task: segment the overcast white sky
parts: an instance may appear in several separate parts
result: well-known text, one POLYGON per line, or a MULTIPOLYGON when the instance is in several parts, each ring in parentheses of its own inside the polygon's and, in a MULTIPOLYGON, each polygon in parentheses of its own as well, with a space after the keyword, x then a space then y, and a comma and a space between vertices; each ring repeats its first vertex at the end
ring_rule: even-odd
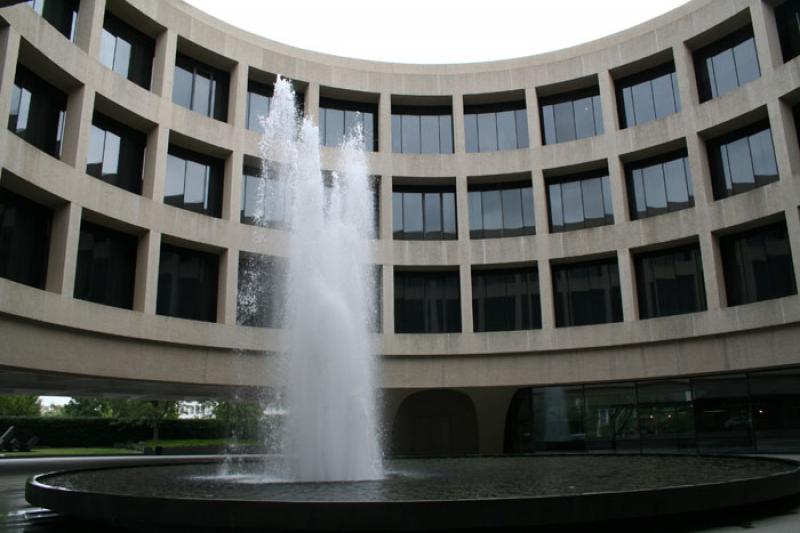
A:
POLYGON ((186 0, 191 4, 235 26, 277 41, 307 49, 350 57, 397 62, 426 63, 473 62, 524 56, 567 47, 608 35, 645 21, 683 4, 685 0, 396 0, 304 0, 300 1, 252 0, 186 0))

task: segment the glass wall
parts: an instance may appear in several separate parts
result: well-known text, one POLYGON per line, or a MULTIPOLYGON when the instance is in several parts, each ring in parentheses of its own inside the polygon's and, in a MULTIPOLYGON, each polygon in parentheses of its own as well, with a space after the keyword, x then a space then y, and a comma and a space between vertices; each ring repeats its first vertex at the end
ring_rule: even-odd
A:
POLYGON ((223 162, 216 159, 170 145, 167 161, 167 169, 164 202, 177 207, 219 218, 221 213, 223 169, 223 162))
POLYGON ((697 447, 700 452, 720 453, 737 452, 748 452, 753 450, 747 378, 745 374, 729 374, 718 376, 697 377, 691 380, 693 394, 697 447))
POLYGON ((159 271, 157 295, 157 314, 162 315, 211 322, 215 322, 217 314, 217 291, 219 263, 219 257, 215 254, 193 250, 162 243, 160 253, 159 271))
POLYGON ((14 84, 12 89, 10 111, 8 122, 8 129, 36 147, 54 157, 60 157, 65 121, 67 98, 65 94, 45 81, 22 65, 18 63, 14 84))
POLYGON ((723 95, 751 81, 760 77, 760 70, 752 28, 750 25, 722 39, 694 52, 694 61, 700 101, 703 102, 723 95))
POLYGON ((541 316, 538 268, 534 267, 512 269, 472 270, 472 290, 473 322, 474 332, 524 330, 541 328, 541 316))
POLYGON ((631 219, 639 219, 688 208, 694 206, 692 179, 686 149, 654 158, 625 164, 631 219))
POLYGON ((229 74, 187 56, 178 53, 176 57, 173 91, 173 102, 198 113, 225 122, 227 118, 227 113, 229 85, 229 74))
POLYGON ((394 274, 395 333, 448 333, 461 331, 461 319, 459 275, 458 271, 415 271, 405 270, 395 267, 394 274))
POLYGON ((45 289, 48 262, 52 214, 50 209, 6 189, 0 187, 0 277, 41 289, 45 289))
POLYGON ((800 367, 786 369, 749 373, 749 386, 753 428, 758 452, 778 453, 783 452, 798 453, 800 449, 800 367))
POLYGON ((617 260, 615 258, 583 263, 552 265, 552 274, 554 289, 556 320, 556 327, 561 327, 608 323, 622 321, 622 308, 617 260))
POLYGON ((717 138, 707 141, 707 146, 714 196, 716 200, 751 190, 778 180, 778 172, 771 132, 768 122, 764 121, 717 138))
POLYGON ((287 262, 285 258, 246 252, 241 251, 239 255, 238 275, 237 324, 247 326, 276 328, 283 326, 285 318, 283 308, 285 296, 286 274, 287 262))
POLYGON ((76 27, 80 0, 27 0, 27 4, 31 7, 69 40, 74 41, 76 36, 76 27))
POLYGON ((570 141, 602 134, 604 130, 602 116, 602 111, 598 86, 587 89, 564 94, 539 98, 540 104, 541 123, 544 145, 570 141))
POLYGON ((774 11, 781 47, 784 62, 787 62, 800 54, 800 0, 787 0, 775 7, 774 11))
POLYGON ((467 105, 464 111, 466 152, 489 152, 527 148, 529 147, 527 112, 524 101, 499 104, 483 105, 467 105))
MULTIPOLYGON (((264 133, 264 127, 261 121, 263 117, 268 116, 271 106, 271 101, 273 93, 273 85, 248 80, 247 110, 247 129, 261 133, 264 133)), ((298 109, 298 113, 302 115, 304 107, 304 94, 295 88, 295 102, 298 109)))
POLYGON ((448 106, 392 106, 392 153, 423 154, 453 154, 452 108, 448 106))
POLYGON ((688 378, 656 381, 640 382, 637 388, 638 400, 639 423, 641 438, 641 450, 646 453, 695 453, 695 430, 691 388, 688 378))
POLYGON ((110 13, 106 10, 101 37, 100 56, 100 62, 117 73, 146 89, 150 88, 155 43, 152 38, 140 32, 110 13))
POLYGON ((142 180, 146 142, 146 135, 96 112, 93 117, 87 161, 86 173, 113 185, 136 194, 141 194, 142 180))
POLYGON ((607 170, 602 171, 587 173, 577 176, 562 177, 551 180, 548 186, 548 200, 550 215, 550 232, 560 232, 612 224, 614 220, 609 179, 607 170))
POLYGON ((133 299, 138 240, 136 236, 114 230, 82 220, 81 224, 78 249, 74 291, 74 297, 102 304, 129 309, 133 308, 133 299))
POLYGON ((337 147, 342 144, 345 137, 357 124, 361 124, 366 151, 378 151, 377 105, 369 103, 344 101, 327 98, 320 98, 319 122, 320 142, 323 146, 337 147))
POLYGON ((455 192, 455 187, 423 187, 395 186, 393 190, 393 234, 395 239, 406 240, 452 240, 457 239, 455 192))
POLYGON ((598 385, 588 385, 584 387, 586 450, 600 452, 623 452, 635 451, 640 448, 639 424, 637 411, 636 388, 634 383, 613 383, 598 385))
POLYGON ((706 302, 701 254, 698 244, 658 251, 635 256, 635 266, 640 318, 644 319, 706 310, 706 302))
POLYGON ((796 294, 797 290, 788 234, 785 222, 778 223, 718 238, 723 265, 728 306, 733 306, 796 294))
POLYGON ((586 445, 584 422, 584 409, 583 392, 581 386, 553 386, 533 389, 533 436, 536 451, 585 451, 586 445))
POLYGON ((535 234, 535 223, 532 187, 529 183, 493 184, 470 186, 468 194, 469 208, 470 237, 474 239, 500 237, 504 237, 535 234))
POLYGON ((616 90, 617 104, 620 124, 622 129, 665 117, 680 111, 681 107, 675 67, 673 63, 669 63, 616 81, 616 90))

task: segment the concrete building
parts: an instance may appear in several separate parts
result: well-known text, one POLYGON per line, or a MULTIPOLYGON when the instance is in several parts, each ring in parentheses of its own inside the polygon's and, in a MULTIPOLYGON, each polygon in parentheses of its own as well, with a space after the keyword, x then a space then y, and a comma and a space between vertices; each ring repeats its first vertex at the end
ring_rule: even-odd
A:
POLYGON ((324 166, 336 171, 332 148, 357 110, 371 134, 370 171, 376 177, 379 212, 376 262, 381 268, 380 381, 392 448, 401 453, 491 453, 545 450, 800 450, 800 298, 797 294, 800 254, 800 146, 797 129, 800 82, 800 1, 694 0, 649 22, 580 46, 525 58, 461 65, 408 65, 356 60, 300 50, 241 31, 177 0, 38 0, 0 8, 0 116, 10 118, 0 135, 0 387, 4 392, 192 398, 229 396, 234 389, 280 384, 273 354, 281 350, 279 325, 268 319, 269 293, 256 302, 256 318, 236 306, 244 263, 285 256, 288 236, 278 218, 254 219, 248 199, 258 183, 258 113, 269 107, 270 85, 278 73, 295 81, 306 115, 322 127, 324 166))

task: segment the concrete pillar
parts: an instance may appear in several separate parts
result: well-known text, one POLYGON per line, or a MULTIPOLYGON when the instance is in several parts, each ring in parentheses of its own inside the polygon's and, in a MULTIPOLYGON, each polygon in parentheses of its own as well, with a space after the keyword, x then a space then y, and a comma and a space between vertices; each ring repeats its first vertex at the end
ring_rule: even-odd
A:
POLYGON ((462 332, 468 333, 473 332, 473 320, 471 274, 471 263, 468 202, 468 183, 466 175, 456 177, 456 194, 457 226, 459 246, 459 266, 461 309, 462 332))
POLYGON ((383 319, 382 330, 384 334, 393 334, 395 330, 394 295, 394 267, 390 264, 382 264, 382 279, 383 311, 382 315, 383 319))
POLYGON ((760 69, 762 77, 769 75, 777 68, 783 64, 783 60, 777 28, 775 21, 774 8, 767 2, 759 1, 751 3, 750 8, 750 12, 760 69))
POLYGON ((620 158, 610 153, 608 159, 609 183, 611 187, 612 205, 614 222, 618 224, 630 221, 630 212, 626 184, 626 180, 624 166, 620 158))
POLYGON ((714 201, 713 190, 710 173, 710 167, 705 143, 697 134, 692 132, 685 137, 689 164, 692 177, 692 185, 694 197, 694 204, 699 207, 696 211, 698 217, 707 217, 708 213, 708 205, 714 201))
POLYGON ((675 65, 681 105, 682 110, 688 110, 693 106, 699 104, 699 94, 697 88, 692 52, 685 44, 681 43, 673 46, 673 57, 675 65))
POLYGON ((699 240, 705 284, 706 297, 708 310, 713 310, 723 308, 727 306, 727 300, 724 282, 724 273, 721 256, 717 240, 710 232, 699 234, 699 240))
POLYGON ((165 182, 167 159, 169 144, 169 116, 165 122, 166 123, 155 126, 147 135, 147 150, 143 174, 143 182, 142 195, 147 198, 151 199, 158 202, 163 201, 165 182))
POLYGON ((637 289, 632 255, 628 248, 618 249, 618 265, 622 303, 623 321, 628 322, 637 320, 639 315, 638 310, 637 289))
POLYGON ((538 101, 535 89, 529 86, 525 91, 526 112, 528 123, 528 128, 529 144, 531 148, 535 147, 539 147, 543 145, 543 141, 541 133, 538 101))
POLYGON ((310 118, 314 125, 319 125, 319 109, 320 87, 318 83, 310 82, 308 85, 305 95, 304 108, 306 117, 310 118))
POLYGON ((232 125, 243 130, 247 128, 247 106, 249 66, 238 62, 234 67, 230 75, 228 122, 232 125))
POLYGON ((177 50, 177 33, 173 30, 167 29, 156 38, 156 40, 151 89, 154 93, 171 101, 174 76, 174 69, 177 50))
POLYGON ((785 219, 787 227, 787 232, 789 237, 790 247, 795 278, 796 282, 796 286, 800 286, 800 246, 797 239, 800 234, 800 211, 795 205, 789 205, 785 211, 785 219))
POLYGON ((89 144, 95 92, 88 88, 84 86, 71 92, 68 96, 61 157, 64 162, 71 165, 77 169, 85 171, 89 144))
MULTIPOLYGON (((792 110, 785 104, 779 100, 771 100, 767 105, 769 121, 778 169, 778 174, 788 193, 790 189, 787 185, 790 180, 794 170, 798 168, 797 163, 798 154, 797 133, 793 123, 792 110)), ((789 193, 784 197, 789 198, 789 193)))
POLYGON ((474 405, 478 424, 479 450, 479 455, 498 455, 503 453, 505 436, 505 424, 507 411, 516 389, 512 388, 471 388, 464 391, 468 394, 474 405))
POLYGON ((391 243, 393 239, 393 213, 392 176, 380 176, 379 187, 380 204, 379 209, 379 239, 385 243, 384 249, 391 249, 391 243))
POLYGON ((458 154, 466 152, 465 143, 464 108, 463 94, 454 92, 452 96, 453 128, 454 153, 458 154))
POLYGON ((547 202, 547 189, 544 176, 540 164, 533 166, 532 177, 532 189, 534 201, 534 215, 537 235, 546 235, 550 233, 547 202))
POLYGON ((12 27, 8 26, 4 28, 0 28, 0 117, 4 117, 6 124, 10 113, 11 95, 13 88, 20 42, 20 36, 12 27))
POLYGON ((603 70, 598 75, 598 82, 600 94, 600 98, 602 107, 603 125, 603 129, 607 138, 619 131, 619 124, 617 119, 616 100, 614 88, 614 82, 609 71, 603 70))
POLYGON ((229 248, 220 255, 219 262, 218 291, 217 322, 222 324, 235 325, 236 321, 238 292, 238 269, 239 249, 229 248))
POLYGON ((469 263, 462 262, 459 266, 460 299, 461 311, 462 333, 471 333, 474 331, 472 301, 471 270, 469 263))
POLYGON ((93 58, 98 58, 100 49, 102 29, 106 7, 106 0, 81 0, 78 13, 76 37, 76 44, 93 58))
POLYGON ((229 220, 236 222, 240 221, 243 161, 243 153, 239 150, 235 150, 225 159, 224 170, 223 192, 222 209, 222 219, 229 220))
POLYGON ((149 314, 155 314, 156 310, 158 277, 160 257, 161 234, 151 230, 141 236, 138 243, 133 307, 135 311, 143 312, 149 314))
POLYGON ((551 264, 546 258, 539 258, 537 262, 539 281, 540 301, 542 317, 542 329, 554 329, 556 326, 554 285, 553 287, 551 264))
POLYGON ((378 112, 378 147, 380 153, 392 154, 392 146, 391 107, 391 92, 382 92, 379 97, 378 112))
POLYGON ((47 270, 46 290, 69 297, 73 297, 82 208, 74 203, 70 203, 58 207, 54 210, 47 270))

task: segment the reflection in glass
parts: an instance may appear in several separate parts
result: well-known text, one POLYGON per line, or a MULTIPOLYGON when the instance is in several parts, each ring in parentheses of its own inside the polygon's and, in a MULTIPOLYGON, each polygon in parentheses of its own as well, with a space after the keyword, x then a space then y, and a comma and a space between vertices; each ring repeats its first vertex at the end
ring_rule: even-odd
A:
POLYGON ((603 133, 602 111, 600 102, 598 86, 569 93, 540 98, 540 108, 542 132, 545 144, 554 144, 589 137, 603 133))
POLYGON ((422 188, 406 187, 396 187, 393 192, 393 234, 395 239, 418 240, 425 239, 432 240, 457 238, 456 222, 455 193, 447 189, 426 187, 422 188))
POLYGON ((633 219, 638 219, 687 208, 694 205, 687 154, 685 150, 676 152, 650 159, 627 164, 625 168, 629 193, 631 215, 633 219))
POLYGON ((461 321, 458 271, 407 271, 396 267, 394 271, 395 319, 395 333, 444 333, 461 331, 461 321))
POLYGON ((635 264, 640 316, 641 319, 701 311, 706 309, 706 302, 701 258, 699 246, 695 244, 687 247, 669 249, 635 256, 635 264))
POLYGON ((550 223, 552 232, 558 232, 604 225, 613 223, 613 208, 611 204, 610 188, 606 171, 599 171, 580 176, 560 178, 555 182, 548 185, 548 200, 550 211, 550 223))
POLYGON ((484 105, 466 105, 465 110, 465 124, 466 148, 467 152, 492 152, 500 150, 512 150, 528 147, 527 118, 524 101, 484 105))
POLYGON ((694 58, 700 101, 703 102, 723 95, 751 81, 760 77, 760 70, 752 27, 748 25, 747 27, 737 31, 701 49, 694 52, 694 58))
POLYGON ((755 124, 714 139, 707 142, 710 167, 715 199, 720 199, 766 185, 778 179, 777 166, 770 127, 766 121, 755 124))

